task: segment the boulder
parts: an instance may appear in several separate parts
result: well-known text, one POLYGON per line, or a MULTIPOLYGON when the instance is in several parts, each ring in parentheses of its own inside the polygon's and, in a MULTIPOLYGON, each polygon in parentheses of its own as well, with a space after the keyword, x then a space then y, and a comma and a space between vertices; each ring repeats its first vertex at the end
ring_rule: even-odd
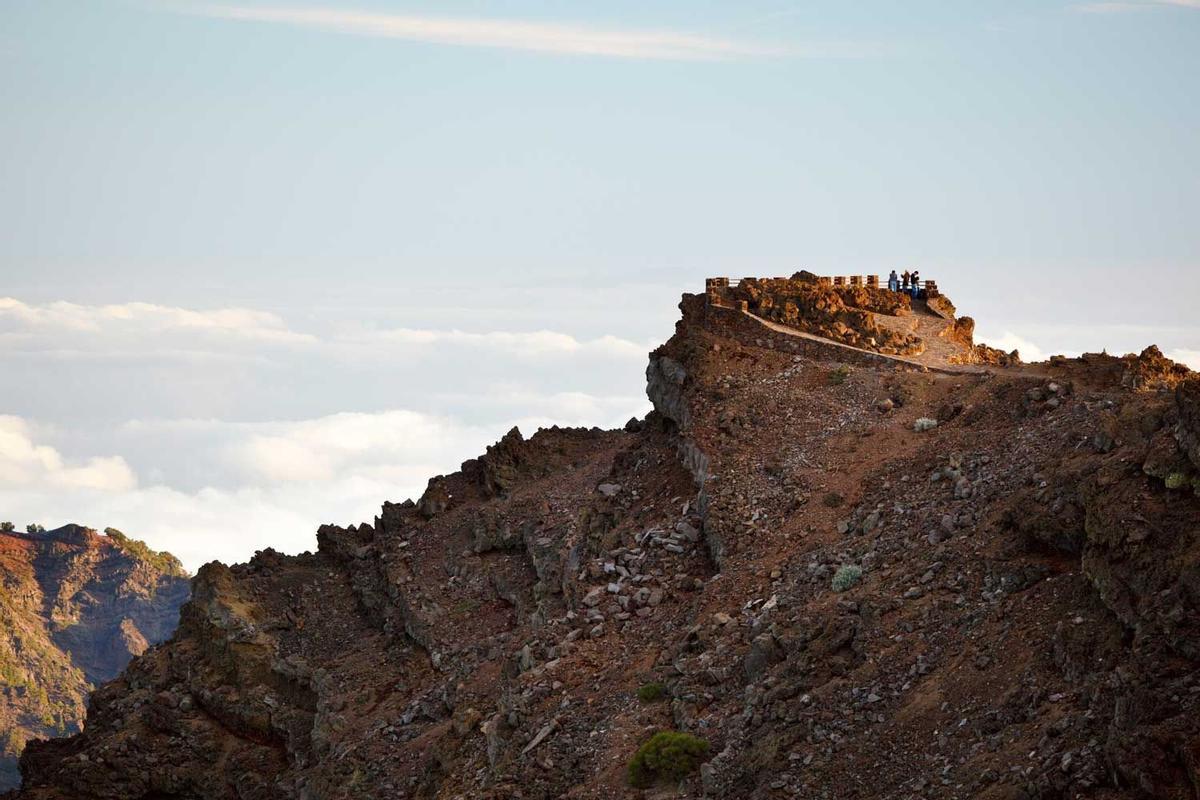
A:
POLYGON ((417 503, 418 512, 426 519, 430 519, 448 509, 451 498, 443 476, 437 476, 430 479, 426 489, 417 503))
POLYGON ((744 667, 747 678, 751 683, 759 680, 770 666, 783 660, 784 654, 774 636, 769 633, 764 633, 755 637, 751 642, 751 647, 744 660, 744 667))

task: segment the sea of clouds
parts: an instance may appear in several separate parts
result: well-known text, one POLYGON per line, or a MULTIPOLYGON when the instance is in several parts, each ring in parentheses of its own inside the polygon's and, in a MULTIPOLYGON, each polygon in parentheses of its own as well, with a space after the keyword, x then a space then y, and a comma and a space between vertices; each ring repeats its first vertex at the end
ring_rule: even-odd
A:
POLYGON ((670 332, 670 314, 655 319, 662 332, 639 341, 603 333, 577 333, 597 326, 605 297, 579 298, 561 293, 526 316, 527 330, 503 330, 494 326, 513 323, 506 308, 412 308, 411 313, 329 310, 291 315, 254 308, 189 309, 142 302, 102 305, 0 298, 0 367, 6 377, 4 413, 0 415, 0 518, 24 524, 114 526, 178 555, 191 570, 208 560, 241 561, 265 546, 291 553, 314 548, 316 527, 323 522, 348 524, 371 520, 383 501, 417 497, 430 476, 452 470, 517 425, 527 435, 547 425, 618 426, 649 409, 643 390, 647 352, 670 332), (460 326, 427 324, 440 315, 460 326), (425 324, 393 324, 397 314, 425 324), (539 323, 570 325, 572 334, 539 323))
MULTIPOLYGON (((0 518, 18 524, 113 526, 178 555, 191 570, 208 560, 241 561, 267 546, 289 553, 312 549, 320 523, 351 524, 371 520, 382 502, 419 496, 430 476, 451 471, 516 425, 527 435, 551 424, 614 427, 647 412, 643 374, 648 351, 671 334, 679 290, 666 285, 599 289, 492 290, 483 297, 459 293, 416 296, 378 308, 334 305, 276 309, 244 307, 190 308, 144 302, 101 304, 0 298, 0 369, 5 377, 0 419, 0 518)), ((1108 345, 1114 353, 1141 349, 1163 330, 1048 326, 981 332, 979 338, 1030 360, 1108 345)), ((1188 331, 1168 333, 1167 354, 1200 368, 1200 351, 1170 344, 1187 341, 1188 331)))

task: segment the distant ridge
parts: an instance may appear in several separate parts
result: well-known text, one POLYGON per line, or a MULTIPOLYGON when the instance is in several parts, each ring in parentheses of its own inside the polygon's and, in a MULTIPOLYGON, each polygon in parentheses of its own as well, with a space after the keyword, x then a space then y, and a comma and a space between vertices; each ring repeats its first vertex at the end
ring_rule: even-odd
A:
POLYGON ((0 531, 0 790, 13 788, 19 784, 17 758, 28 740, 77 732, 82 725, 91 688, 118 675, 130 659, 171 635, 178 621, 178 610, 189 593, 189 579, 178 560, 169 554, 156 552, 110 527, 105 535, 80 525, 68 524, 54 530, 0 531))

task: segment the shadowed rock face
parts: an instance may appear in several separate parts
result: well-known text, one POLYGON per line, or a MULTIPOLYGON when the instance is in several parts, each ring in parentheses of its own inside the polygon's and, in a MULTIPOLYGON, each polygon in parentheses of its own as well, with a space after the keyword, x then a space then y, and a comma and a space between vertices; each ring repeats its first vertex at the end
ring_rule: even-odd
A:
POLYGON ((116 533, 112 538, 75 524, 36 534, 0 533, 0 746, 4 747, 0 768, 0 789, 14 788, 19 781, 17 758, 25 741, 77 732, 83 722, 90 689, 118 675, 133 657, 170 636, 178 622, 178 610, 190 592, 187 578, 176 560, 164 554, 156 554, 116 533))
POLYGON ((1180 382, 1176 389, 1176 404, 1179 410, 1179 419, 1175 435, 1181 447, 1188 456, 1196 470, 1200 473, 1200 376, 1193 376, 1188 380, 1180 382))
POLYGON ((1200 777, 1200 466, 1194 458, 1200 420, 1195 379, 1151 351, 1121 358, 1099 355, 981 371, 933 372, 765 328, 747 315, 686 295, 674 337, 651 355, 647 390, 656 411, 623 431, 545 429, 526 439, 515 431, 459 471, 435 478, 420 502, 386 503, 373 523, 318 530, 318 553, 289 557, 265 550, 247 564, 202 568, 174 639, 144 654, 95 694, 82 735, 32 745, 22 758, 24 800, 424 798, 649 798, 628 785, 626 766, 656 731, 675 729, 707 741, 703 765, 658 794, 692 798, 1160 798, 1193 800, 1200 777))

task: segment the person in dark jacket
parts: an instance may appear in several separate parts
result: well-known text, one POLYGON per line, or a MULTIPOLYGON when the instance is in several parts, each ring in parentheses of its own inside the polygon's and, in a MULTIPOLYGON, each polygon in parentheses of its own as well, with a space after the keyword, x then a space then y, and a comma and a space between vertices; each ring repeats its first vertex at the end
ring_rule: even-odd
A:
POLYGON ((907 294, 910 290, 910 277, 911 273, 906 270, 902 275, 903 291, 907 294))
POLYGON ((912 298, 918 300, 920 283, 919 275, 919 271, 914 270, 911 275, 912 291, 912 298))

